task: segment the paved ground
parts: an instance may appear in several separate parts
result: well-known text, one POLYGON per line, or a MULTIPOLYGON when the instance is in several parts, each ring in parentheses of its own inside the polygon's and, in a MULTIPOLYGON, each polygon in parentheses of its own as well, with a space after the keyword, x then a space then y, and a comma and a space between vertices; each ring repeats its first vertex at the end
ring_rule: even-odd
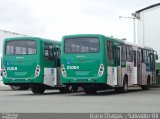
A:
POLYGON ((112 91, 99 92, 98 94, 94 95, 87 95, 83 92, 74 93, 70 94, 60 94, 58 90, 52 90, 46 91, 44 95, 34 95, 30 90, 26 91, 13 91, 8 87, 1 86, 0 89, 0 112, 32 112, 56 112, 60 113, 65 112, 114 112, 160 112, 160 88, 153 88, 147 91, 143 91, 139 89, 133 89, 128 92, 130 93, 122 94, 116 94, 112 91))
POLYGON ((1 75, 0 77, 0 86, 4 86, 3 81, 2 83, 1 75))

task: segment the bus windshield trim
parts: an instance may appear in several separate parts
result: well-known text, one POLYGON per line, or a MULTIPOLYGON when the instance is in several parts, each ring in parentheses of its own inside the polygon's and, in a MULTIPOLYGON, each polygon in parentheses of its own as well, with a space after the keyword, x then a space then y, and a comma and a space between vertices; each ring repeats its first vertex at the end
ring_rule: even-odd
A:
POLYGON ((100 51, 100 41, 98 37, 76 37, 74 38, 68 38, 64 39, 64 53, 67 54, 76 54, 74 53, 79 54, 94 53, 99 53, 100 51), (74 41, 78 40, 79 40, 78 42, 74 42, 74 41), (84 40, 84 42, 79 42, 83 40, 84 40), (67 42, 69 43, 67 45, 66 41, 67 42), (70 41, 67 41, 68 39, 70 41), (89 45, 90 44, 92 45, 89 45))
POLYGON ((9 40, 5 42, 5 55, 35 55, 37 52, 37 44, 36 40, 9 40))

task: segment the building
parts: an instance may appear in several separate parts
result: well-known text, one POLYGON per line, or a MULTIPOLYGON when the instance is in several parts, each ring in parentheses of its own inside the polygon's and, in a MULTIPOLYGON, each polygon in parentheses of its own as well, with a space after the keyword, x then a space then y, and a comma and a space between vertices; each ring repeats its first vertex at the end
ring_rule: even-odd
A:
POLYGON ((26 36, 27 35, 17 33, 4 30, 0 30, 0 54, 2 54, 2 51, 3 41, 5 38, 14 37, 26 36))
MULTIPOLYGON (((156 50, 159 56, 160 57, 160 3, 159 3, 152 5, 144 8, 137 11, 133 14, 132 14, 137 20, 137 43, 140 44, 141 44, 152 47, 153 48, 156 50)), ((159 59, 160 62, 160 58, 159 59)))
MULTIPOLYGON (((6 31, 6 30, 0 30, 0 69, 1 69, 1 67, 2 65, 1 65, 2 49, 3 47, 2 46, 3 46, 3 41, 5 38, 9 38, 9 37, 21 37, 21 36, 26 36, 27 35, 19 34, 20 33, 10 32, 10 31, 6 31)), ((0 86, 4 84, 2 84, 2 78, 0 74, 0 86)), ((0 70, 1 71, 1 70, 0 70)), ((1 72, 0 73, 1 73, 1 72)))
POLYGON ((160 3, 158 3, 144 8, 137 11, 133 14, 132 14, 137 20, 137 41, 140 45, 141 44, 152 47, 153 48, 157 51, 159 58, 159 59, 156 64, 157 74, 157 81, 156 81, 159 86, 160 84, 160 3), (159 70, 159 74, 158 72, 159 70))

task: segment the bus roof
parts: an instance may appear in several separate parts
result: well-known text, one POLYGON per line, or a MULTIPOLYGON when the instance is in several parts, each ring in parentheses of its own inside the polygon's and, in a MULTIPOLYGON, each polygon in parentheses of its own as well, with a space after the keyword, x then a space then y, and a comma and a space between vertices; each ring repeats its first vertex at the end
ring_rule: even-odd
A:
POLYGON ((153 50, 153 48, 139 44, 134 43, 126 41, 122 39, 112 38, 114 37, 109 37, 105 36, 105 37, 114 41, 115 41, 123 43, 127 45, 131 45, 132 46, 141 48, 146 49, 153 50))
POLYGON ((138 44, 129 42, 122 39, 120 39, 112 37, 107 36, 100 34, 75 34, 71 35, 67 35, 63 36, 63 39, 67 38, 78 37, 97 37, 102 36, 106 38, 108 40, 109 40, 121 43, 123 44, 123 43, 127 45, 130 45, 141 48, 152 50, 154 51, 154 49, 153 48, 138 44))
POLYGON ((74 34, 70 35, 66 35, 62 37, 64 38, 68 38, 77 37, 97 37, 101 34, 74 34))
POLYGON ((107 38, 111 40, 114 40, 115 41, 124 43, 123 40, 118 39, 116 38, 105 36, 101 34, 75 34, 71 35, 67 35, 63 36, 63 39, 67 38, 78 37, 97 37, 102 36, 107 38))
POLYGON ((52 42, 59 45, 61 44, 59 41, 46 39, 37 37, 27 37, 23 36, 25 37, 12 37, 4 39, 4 41, 13 40, 23 40, 27 39, 28 40, 32 40, 36 39, 44 41, 52 42))

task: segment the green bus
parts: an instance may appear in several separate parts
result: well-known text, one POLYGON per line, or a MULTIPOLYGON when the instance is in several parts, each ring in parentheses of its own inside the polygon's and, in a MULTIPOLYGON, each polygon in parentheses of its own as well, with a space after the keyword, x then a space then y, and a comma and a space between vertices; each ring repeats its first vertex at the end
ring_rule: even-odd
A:
POLYGON ((60 52, 61 54, 60 46, 60 42, 55 42, 57 41, 50 40, 34 37, 15 37, 13 38, 8 38, 4 40, 3 47, 3 52, 2 61, 3 67, 2 65, 3 75, 3 82, 5 85, 26 87, 28 86, 31 87, 32 92, 36 94, 37 93, 44 93, 45 89, 56 88, 60 90, 60 92, 65 92, 70 91, 70 87, 65 87, 67 86, 62 85, 60 78, 60 52))
POLYGON ((110 89, 110 88, 114 89, 119 92, 127 92, 128 88, 136 85, 142 87, 142 89, 149 89, 150 85, 156 82, 155 71, 155 62, 158 57, 156 53, 152 48, 139 45, 135 44, 129 43, 123 40, 105 36, 100 34, 79 34, 75 35, 67 35, 62 38, 61 51, 61 66, 62 82, 64 85, 68 85, 80 87, 83 87, 85 92, 88 94, 91 93, 95 93, 99 90, 110 89))

